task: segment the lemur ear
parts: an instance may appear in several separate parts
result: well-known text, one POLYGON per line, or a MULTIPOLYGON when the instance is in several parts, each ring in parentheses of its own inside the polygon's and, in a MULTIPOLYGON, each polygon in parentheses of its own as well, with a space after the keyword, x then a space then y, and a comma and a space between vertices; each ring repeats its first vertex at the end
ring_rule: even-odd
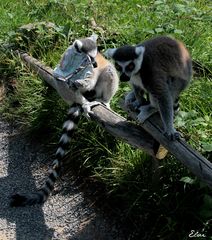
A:
POLYGON ((98 35, 96 34, 92 34, 90 37, 91 40, 95 42, 97 41, 98 37, 98 35))
POLYGON ((135 53, 139 56, 144 54, 145 48, 146 47, 141 46, 137 46, 135 49, 135 53))
POLYGON ((73 45, 77 51, 81 52, 82 45, 83 45, 81 41, 79 40, 75 40, 73 44, 73 45))
POLYGON ((111 49, 107 49, 104 53, 104 55, 108 58, 113 58, 113 56, 116 50, 116 48, 109 48, 111 49))

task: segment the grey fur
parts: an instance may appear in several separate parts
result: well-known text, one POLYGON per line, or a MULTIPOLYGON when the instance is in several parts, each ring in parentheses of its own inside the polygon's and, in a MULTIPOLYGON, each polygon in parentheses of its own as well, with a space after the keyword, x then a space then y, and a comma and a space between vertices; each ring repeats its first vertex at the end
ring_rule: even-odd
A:
POLYGON ((140 113, 138 116, 138 120, 143 119, 143 117, 148 111, 151 112, 153 107, 159 110, 164 128, 164 134, 171 140, 179 139, 179 133, 175 130, 173 125, 174 111, 173 109, 177 109, 179 96, 182 91, 186 88, 190 81, 192 74, 192 70, 191 59, 187 50, 182 43, 169 37, 161 36, 144 42, 135 46, 125 46, 115 49, 111 49, 106 52, 106 55, 114 59, 120 73, 120 80, 126 81, 130 81, 133 88, 134 95, 131 92, 126 99, 126 104, 131 104, 134 96, 142 105, 144 91, 148 94, 150 103, 146 106, 139 107, 140 113))
MULTIPOLYGON (((56 158, 44 185, 37 193, 31 194, 16 194, 12 196, 11 206, 24 206, 44 203, 52 192, 56 181, 60 175, 62 164, 62 160, 66 152, 70 140, 79 120, 82 110, 88 115, 91 111, 91 107, 94 105, 103 103, 108 107, 110 107, 110 101, 118 89, 119 79, 114 66, 108 61, 101 56, 101 54, 97 53, 96 39, 97 39, 96 35, 92 35, 91 37, 75 41, 73 45, 80 51, 82 50, 91 57, 94 57, 97 62, 98 66, 93 69, 93 73, 87 78, 74 81, 76 89, 76 92, 64 82, 55 80, 50 83, 51 86, 55 88, 60 96, 71 106, 68 113, 68 117, 66 121, 63 125, 63 133, 60 139, 58 148, 56 152, 56 158), (85 98, 89 95, 89 99, 85 98)), ((64 59, 63 55, 62 62, 64 59)))

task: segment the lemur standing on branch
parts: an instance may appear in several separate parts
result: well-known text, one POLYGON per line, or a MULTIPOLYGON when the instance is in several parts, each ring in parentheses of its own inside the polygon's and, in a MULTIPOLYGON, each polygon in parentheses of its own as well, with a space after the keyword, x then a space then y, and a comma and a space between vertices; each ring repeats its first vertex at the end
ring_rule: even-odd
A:
POLYGON ((54 184, 60 175, 62 163, 62 160, 64 156, 75 128, 76 128, 80 116, 83 111, 88 115, 91 111, 91 106, 103 103, 108 107, 110 107, 110 101, 118 89, 119 79, 114 66, 97 51, 97 35, 93 35, 87 38, 76 40, 71 47, 69 47, 63 56, 59 65, 56 69, 54 73, 69 71, 71 66, 75 64, 76 66, 76 58, 74 56, 81 56, 88 58, 93 67, 90 67, 90 72, 85 69, 77 69, 80 71, 85 70, 85 76, 80 79, 75 79, 69 86, 65 81, 54 79, 54 81, 48 83, 55 88, 61 97, 71 106, 69 110, 67 119, 63 125, 62 135, 59 141, 59 146, 56 152, 56 158, 43 187, 37 192, 30 194, 16 194, 12 196, 11 206, 24 206, 28 205, 41 204, 45 202, 54 188, 54 184))
POLYGON ((143 121, 156 110, 159 110, 164 129, 164 134, 171 140, 179 139, 180 135, 175 129, 173 124, 174 112, 179 106, 178 100, 180 94, 188 85, 192 75, 192 62, 188 51, 182 42, 166 36, 160 36, 144 42, 135 46, 126 45, 119 48, 109 49, 105 52, 105 55, 114 59, 116 68, 120 73, 120 81, 130 81, 134 91, 127 95, 125 99, 125 103, 134 107, 139 107, 140 112, 138 116, 138 120, 143 121), (150 103, 147 105, 142 106, 144 101, 144 95, 145 91, 148 95, 150 103))

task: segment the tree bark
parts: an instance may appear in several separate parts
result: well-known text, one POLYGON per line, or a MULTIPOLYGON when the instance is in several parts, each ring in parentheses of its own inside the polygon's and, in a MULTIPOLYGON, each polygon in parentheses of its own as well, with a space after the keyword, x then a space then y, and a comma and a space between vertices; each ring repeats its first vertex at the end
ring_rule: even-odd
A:
MULTIPOLYGON (((144 123, 139 123, 140 126, 144 129, 150 134, 171 153, 182 163, 187 167, 189 168, 191 172, 201 179, 203 181, 208 184, 208 186, 212 187, 212 163, 209 161, 198 152, 195 150, 181 138, 179 140, 171 141, 166 138, 163 134, 163 130, 162 123, 159 113, 154 113, 154 114, 144 121, 144 123)), ((123 105, 122 107, 123 109, 128 112, 129 115, 134 119, 136 119, 137 115, 136 113, 131 111, 125 107, 123 105)))

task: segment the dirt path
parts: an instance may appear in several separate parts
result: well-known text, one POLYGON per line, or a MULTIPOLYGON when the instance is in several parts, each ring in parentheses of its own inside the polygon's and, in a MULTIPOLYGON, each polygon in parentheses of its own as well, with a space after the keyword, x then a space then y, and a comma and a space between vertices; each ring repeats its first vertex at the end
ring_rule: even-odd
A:
MULTIPOLYGON (((13 208, 9 207, 9 196, 15 192, 33 191, 36 187, 40 186, 44 176, 46 176, 48 167, 46 162, 49 157, 44 154, 40 145, 33 143, 26 138, 19 132, 8 124, 0 120, 0 240, 44 240, 57 239, 61 240, 65 239, 74 240, 123 240, 124 238, 120 236, 120 232, 111 221, 109 222, 102 213, 97 212, 85 198, 74 180, 68 184, 64 184, 61 180, 58 185, 59 190, 56 195, 51 196, 48 202, 43 206, 36 206, 21 208, 13 208)), ((65 180, 70 180, 70 178, 65 180)))

